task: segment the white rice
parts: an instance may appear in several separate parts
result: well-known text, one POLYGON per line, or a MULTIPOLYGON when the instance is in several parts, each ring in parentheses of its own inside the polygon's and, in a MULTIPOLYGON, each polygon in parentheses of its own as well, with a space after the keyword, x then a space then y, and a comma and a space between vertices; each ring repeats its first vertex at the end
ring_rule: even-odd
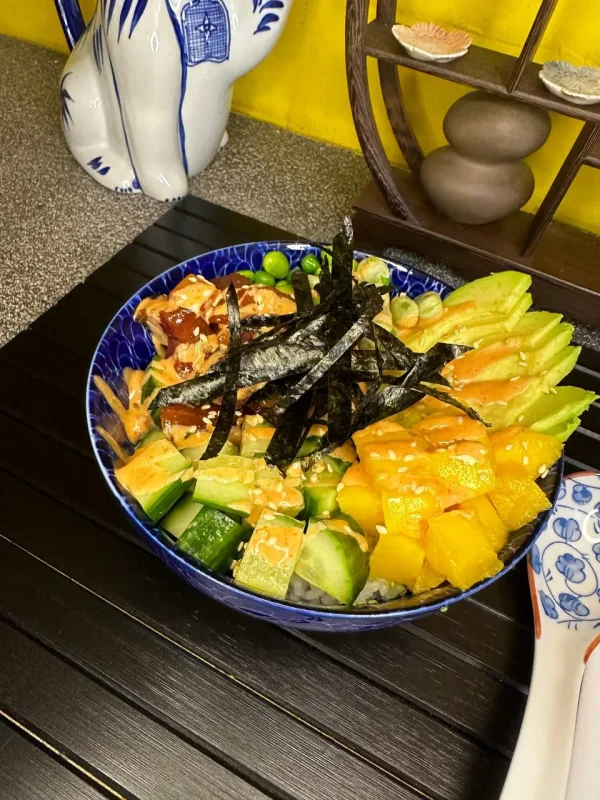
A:
MULTIPOLYGON (((291 580, 287 597, 291 602, 325 606, 341 606, 338 600, 302 578, 295 573, 291 580)), ((406 586, 392 583, 382 579, 368 580, 356 601, 354 605, 373 605, 392 600, 407 593, 406 586)))

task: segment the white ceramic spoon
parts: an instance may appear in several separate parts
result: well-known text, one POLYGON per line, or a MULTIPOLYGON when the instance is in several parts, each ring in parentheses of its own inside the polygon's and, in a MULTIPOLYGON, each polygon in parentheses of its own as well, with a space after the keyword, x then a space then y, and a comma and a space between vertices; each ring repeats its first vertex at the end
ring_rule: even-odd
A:
MULTIPOLYGON (((586 661, 600 638, 600 595, 600 473, 577 473, 564 479, 555 507, 530 554, 528 568, 536 635, 535 656, 529 697, 517 746, 500 800, 565 800, 575 732, 579 696, 586 661)), ((582 796, 573 795, 573 800, 588 800, 582 796)))
POLYGON ((600 796, 600 769, 598 747, 600 740, 598 724, 600 720, 600 648, 597 648, 591 655, 586 665, 579 702, 575 737, 566 796, 566 800, 598 800, 600 796))

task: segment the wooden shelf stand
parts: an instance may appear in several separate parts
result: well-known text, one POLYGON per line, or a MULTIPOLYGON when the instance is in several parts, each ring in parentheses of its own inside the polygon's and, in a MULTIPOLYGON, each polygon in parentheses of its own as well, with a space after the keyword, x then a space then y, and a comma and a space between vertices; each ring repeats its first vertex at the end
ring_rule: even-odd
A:
MULTIPOLYGON (((582 166, 600 167, 600 104, 581 106, 571 104, 549 93, 539 78, 540 65, 533 60, 558 0, 543 0, 518 58, 473 44, 465 56, 447 64, 418 61, 406 54, 391 32, 396 19, 397 0, 378 0, 376 19, 368 23, 369 0, 347 0, 346 39, 346 58, 349 92, 357 134, 377 189, 369 187, 355 205, 356 217, 379 217, 387 236, 406 245, 419 241, 422 252, 439 252, 439 233, 452 244, 445 259, 456 266, 467 258, 475 271, 489 271, 491 266, 514 267, 531 272, 539 282, 560 283, 562 291, 554 306, 590 325, 600 326, 600 239, 575 228, 553 221, 554 214, 582 166), (548 109, 584 121, 584 126, 535 215, 518 212, 497 223, 481 226, 465 226, 450 222, 433 208, 418 185, 418 176, 424 156, 404 106, 398 66, 406 67, 458 83, 548 109), (414 178, 393 169, 385 152, 373 113, 367 74, 368 57, 377 58, 382 92, 391 127, 414 178), (377 191, 384 197, 385 205, 377 200, 377 191), (537 248, 543 240, 543 251, 537 248), (394 229, 403 235, 394 236, 394 229)), ((358 219, 358 227, 366 232, 373 228, 358 219)))

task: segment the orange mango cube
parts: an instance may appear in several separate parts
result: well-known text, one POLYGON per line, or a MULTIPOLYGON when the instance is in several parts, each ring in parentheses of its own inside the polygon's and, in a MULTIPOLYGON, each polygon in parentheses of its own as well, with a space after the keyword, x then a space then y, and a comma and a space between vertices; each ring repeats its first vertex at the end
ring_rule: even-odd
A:
POLYGON ((418 577, 422 571, 425 554, 425 546, 419 540, 403 536, 393 536, 388 533, 381 536, 371 556, 370 567, 370 576, 374 579, 378 578, 405 585, 412 590, 418 577))
POLYGON ((437 587, 447 579, 442 575, 434 570, 427 561, 425 561, 412 590, 415 595, 437 587))
POLYGON ((490 435, 490 440, 498 467, 522 467, 530 478, 536 479, 548 469, 560 458, 563 448, 562 442, 552 436, 540 433, 516 425, 490 435))
POLYGON ((458 508, 468 514, 477 522, 496 553, 498 553, 506 543, 508 536, 508 529, 494 507, 488 496, 482 496, 465 501, 458 508))
POLYGON ((354 519, 362 529, 370 544, 377 540, 378 534, 376 527, 385 525, 381 499, 380 495, 372 486, 361 463, 357 463, 348 469, 342 479, 343 488, 339 489, 337 498, 341 511, 354 519))
POLYGON ((435 493, 431 490, 422 485, 416 491, 406 492, 382 492, 383 511, 385 526, 389 535, 400 535, 418 538, 424 534, 427 528, 427 520, 436 514, 441 513, 442 509, 435 493))
POLYGON ((438 477, 449 487, 453 489, 456 503, 487 493, 494 488, 496 480, 494 467, 489 446, 481 442, 460 441, 453 444, 446 448, 439 448, 429 457, 430 467, 434 475, 438 477))
POLYGON ((430 519, 426 540, 426 556, 428 564, 437 572, 446 576, 453 585, 463 590, 467 589, 479 582, 498 573, 503 566, 480 527, 475 521, 461 511, 451 511, 430 519))
POLYGON ((445 447, 454 442, 463 441, 478 441, 488 443, 488 435, 485 427, 481 422, 472 419, 457 409, 452 409, 452 413, 436 413, 419 422, 412 426, 411 432, 423 436, 433 448, 445 447))
POLYGON ((497 470, 497 481, 496 488, 489 493, 489 497, 497 512, 509 531, 517 530, 535 519, 540 512, 551 508, 551 504, 545 494, 534 480, 530 478, 522 467, 503 467, 497 470))

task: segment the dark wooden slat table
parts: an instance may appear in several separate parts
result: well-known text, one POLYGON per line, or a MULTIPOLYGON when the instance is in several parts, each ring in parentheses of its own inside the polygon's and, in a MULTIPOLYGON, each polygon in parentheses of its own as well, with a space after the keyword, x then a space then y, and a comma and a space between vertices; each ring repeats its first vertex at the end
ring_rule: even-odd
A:
MULTIPOLYGON (((224 245, 293 235, 194 198, 185 199, 0 351, 0 587, 0 800, 91 800, 115 797, 150 800, 249 798, 394 800, 486 800, 498 797, 519 730, 531 668, 533 639, 525 572, 520 567, 488 589, 443 613, 389 631, 359 635, 315 635, 282 629, 238 615, 193 591, 146 551, 107 488, 93 458, 84 417, 84 387, 91 354, 107 322, 122 303, 146 281, 181 260, 224 245)), ((600 407, 594 406, 567 447, 568 470, 600 467, 600 407)), ((600 357, 587 350, 571 380, 600 390, 600 357)))

